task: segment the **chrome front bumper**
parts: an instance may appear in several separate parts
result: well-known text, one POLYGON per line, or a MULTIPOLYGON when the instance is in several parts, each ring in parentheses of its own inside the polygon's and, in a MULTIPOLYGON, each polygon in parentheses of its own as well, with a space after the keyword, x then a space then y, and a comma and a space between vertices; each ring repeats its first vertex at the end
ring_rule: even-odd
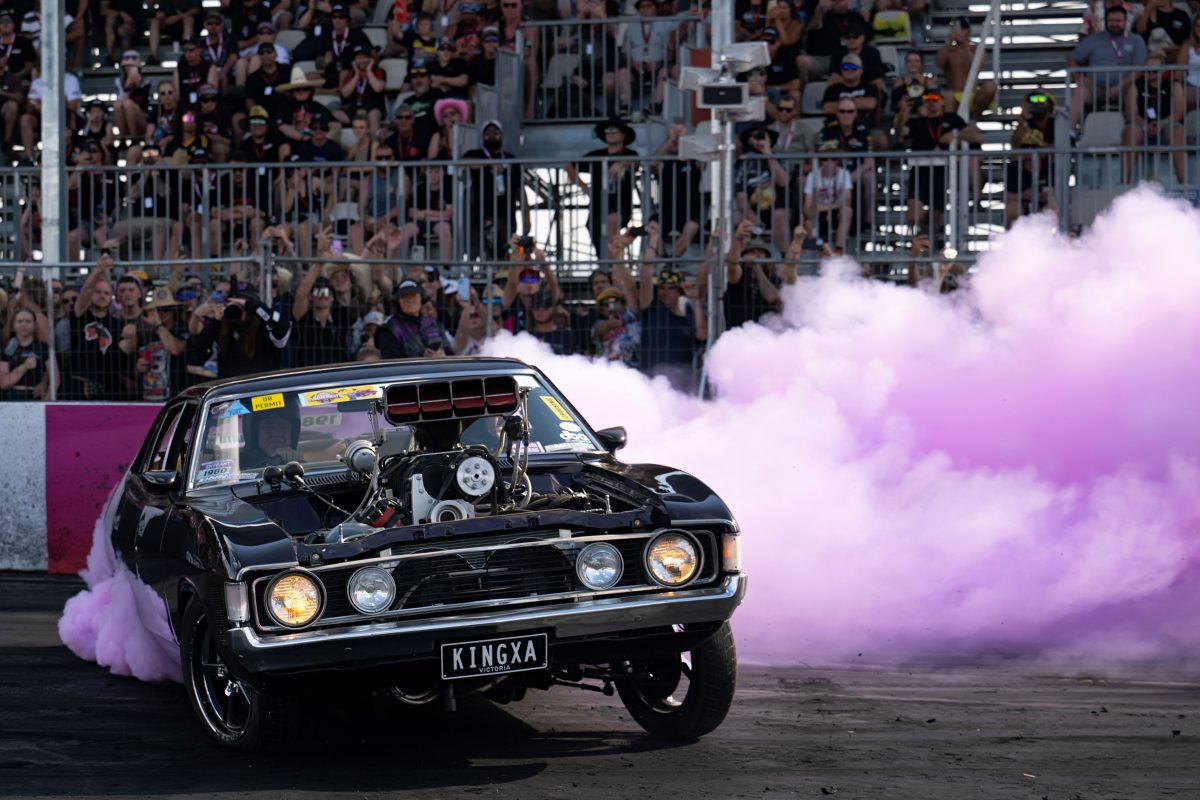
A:
POLYGON ((582 638, 680 624, 718 622, 729 618, 744 597, 747 581, 746 576, 735 573, 716 586, 696 590, 593 599, 570 604, 506 611, 453 615, 429 619, 374 623, 333 630, 319 630, 276 635, 262 634, 247 626, 231 628, 228 632, 231 655, 242 668, 254 673, 282 673, 372 665, 436 657, 439 643, 538 631, 549 632, 551 647, 582 638))

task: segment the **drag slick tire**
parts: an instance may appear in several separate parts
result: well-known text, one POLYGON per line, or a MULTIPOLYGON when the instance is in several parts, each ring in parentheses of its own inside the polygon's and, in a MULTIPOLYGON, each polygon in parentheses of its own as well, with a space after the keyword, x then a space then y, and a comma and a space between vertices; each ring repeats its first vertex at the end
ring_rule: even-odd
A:
POLYGON ((193 709, 210 735, 221 744, 234 749, 247 751, 268 748, 284 744, 289 715, 286 704, 279 698, 249 684, 234 673, 219 652, 209 617, 199 599, 192 599, 184 612, 180 638, 181 660, 184 686, 193 709))
POLYGON ((653 737, 676 740, 691 740, 707 734, 719 726, 728 713, 735 692, 737 667, 736 650, 730 625, 727 620, 712 636, 691 652, 668 658, 624 663, 624 669, 630 673, 630 677, 616 681, 619 696, 634 720, 653 737))

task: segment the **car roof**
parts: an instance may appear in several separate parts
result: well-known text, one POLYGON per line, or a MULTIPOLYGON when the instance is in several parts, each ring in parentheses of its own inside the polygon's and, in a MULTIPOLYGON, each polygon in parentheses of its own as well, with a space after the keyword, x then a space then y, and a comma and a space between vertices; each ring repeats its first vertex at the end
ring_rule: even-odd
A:
POLYGON ((445 357, 441 358, 407 358, 290 369, 215 380, 192 387, 182 393, 181 397, 203 401, 244 396, 248 394, 299 390, 334 384, 381 383, 464 374, 537 373, 535 368, 518 359, 506 358, 445 357))

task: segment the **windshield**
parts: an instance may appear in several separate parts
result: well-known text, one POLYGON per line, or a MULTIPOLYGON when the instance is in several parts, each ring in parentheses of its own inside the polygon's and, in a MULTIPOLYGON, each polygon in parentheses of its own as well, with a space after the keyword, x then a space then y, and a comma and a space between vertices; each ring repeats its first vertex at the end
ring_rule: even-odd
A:
MULTIPOLYGON (((369 409, 383 394, 384 384, 337 387, 246 396, 211 404, 203 422, 200 457, 191 487, 229 484, 258 479, 267 466, 297 461, 309 469, 341 467, 337 458, 353 440, 373 438, 369 409)), ((531 432, 530 457, 561 452, 590 452, 602 449, 586 426, 534 375, 516 375, 518 386, 529 390, 528 412, 531 432)), ((483 445, 495 453, 504 417, 488 416, 463 421, 460 445, 483 445)), ((420 425, 394 427, 381 415, 378 422, 381 431, 410 431, 420 425)))

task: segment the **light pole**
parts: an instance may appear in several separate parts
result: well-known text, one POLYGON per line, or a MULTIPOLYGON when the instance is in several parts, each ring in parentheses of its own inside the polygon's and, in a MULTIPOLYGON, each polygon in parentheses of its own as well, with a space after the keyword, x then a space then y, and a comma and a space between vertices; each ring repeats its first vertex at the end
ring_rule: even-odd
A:
POLYGON ((711 133, 702 133, 680 138, 679 157, 717 164, 712 180, 712 196, 717 207, 716 222, 712 235, 716 240, 707 291, 708 336, 706 342, 705 361, 698 394, 703 397, 707 388, 707 358, 713 343, 721 332, 722 317, 720 311, 727 281, 726 260, 730 244, 729 234, 734 194, 732 183, 734 151, 733 130, 736 122, 764 120, 765 108, 763 97, 750 98, 748 83, 737 81, 737 76, 754 68, 769 66, 771 59, 765 42, 727 44, 716 55, 717 68, 683 68, 680 80, 681 89, 695 92, 697 107, 710 109, 712 113, 711 133))

